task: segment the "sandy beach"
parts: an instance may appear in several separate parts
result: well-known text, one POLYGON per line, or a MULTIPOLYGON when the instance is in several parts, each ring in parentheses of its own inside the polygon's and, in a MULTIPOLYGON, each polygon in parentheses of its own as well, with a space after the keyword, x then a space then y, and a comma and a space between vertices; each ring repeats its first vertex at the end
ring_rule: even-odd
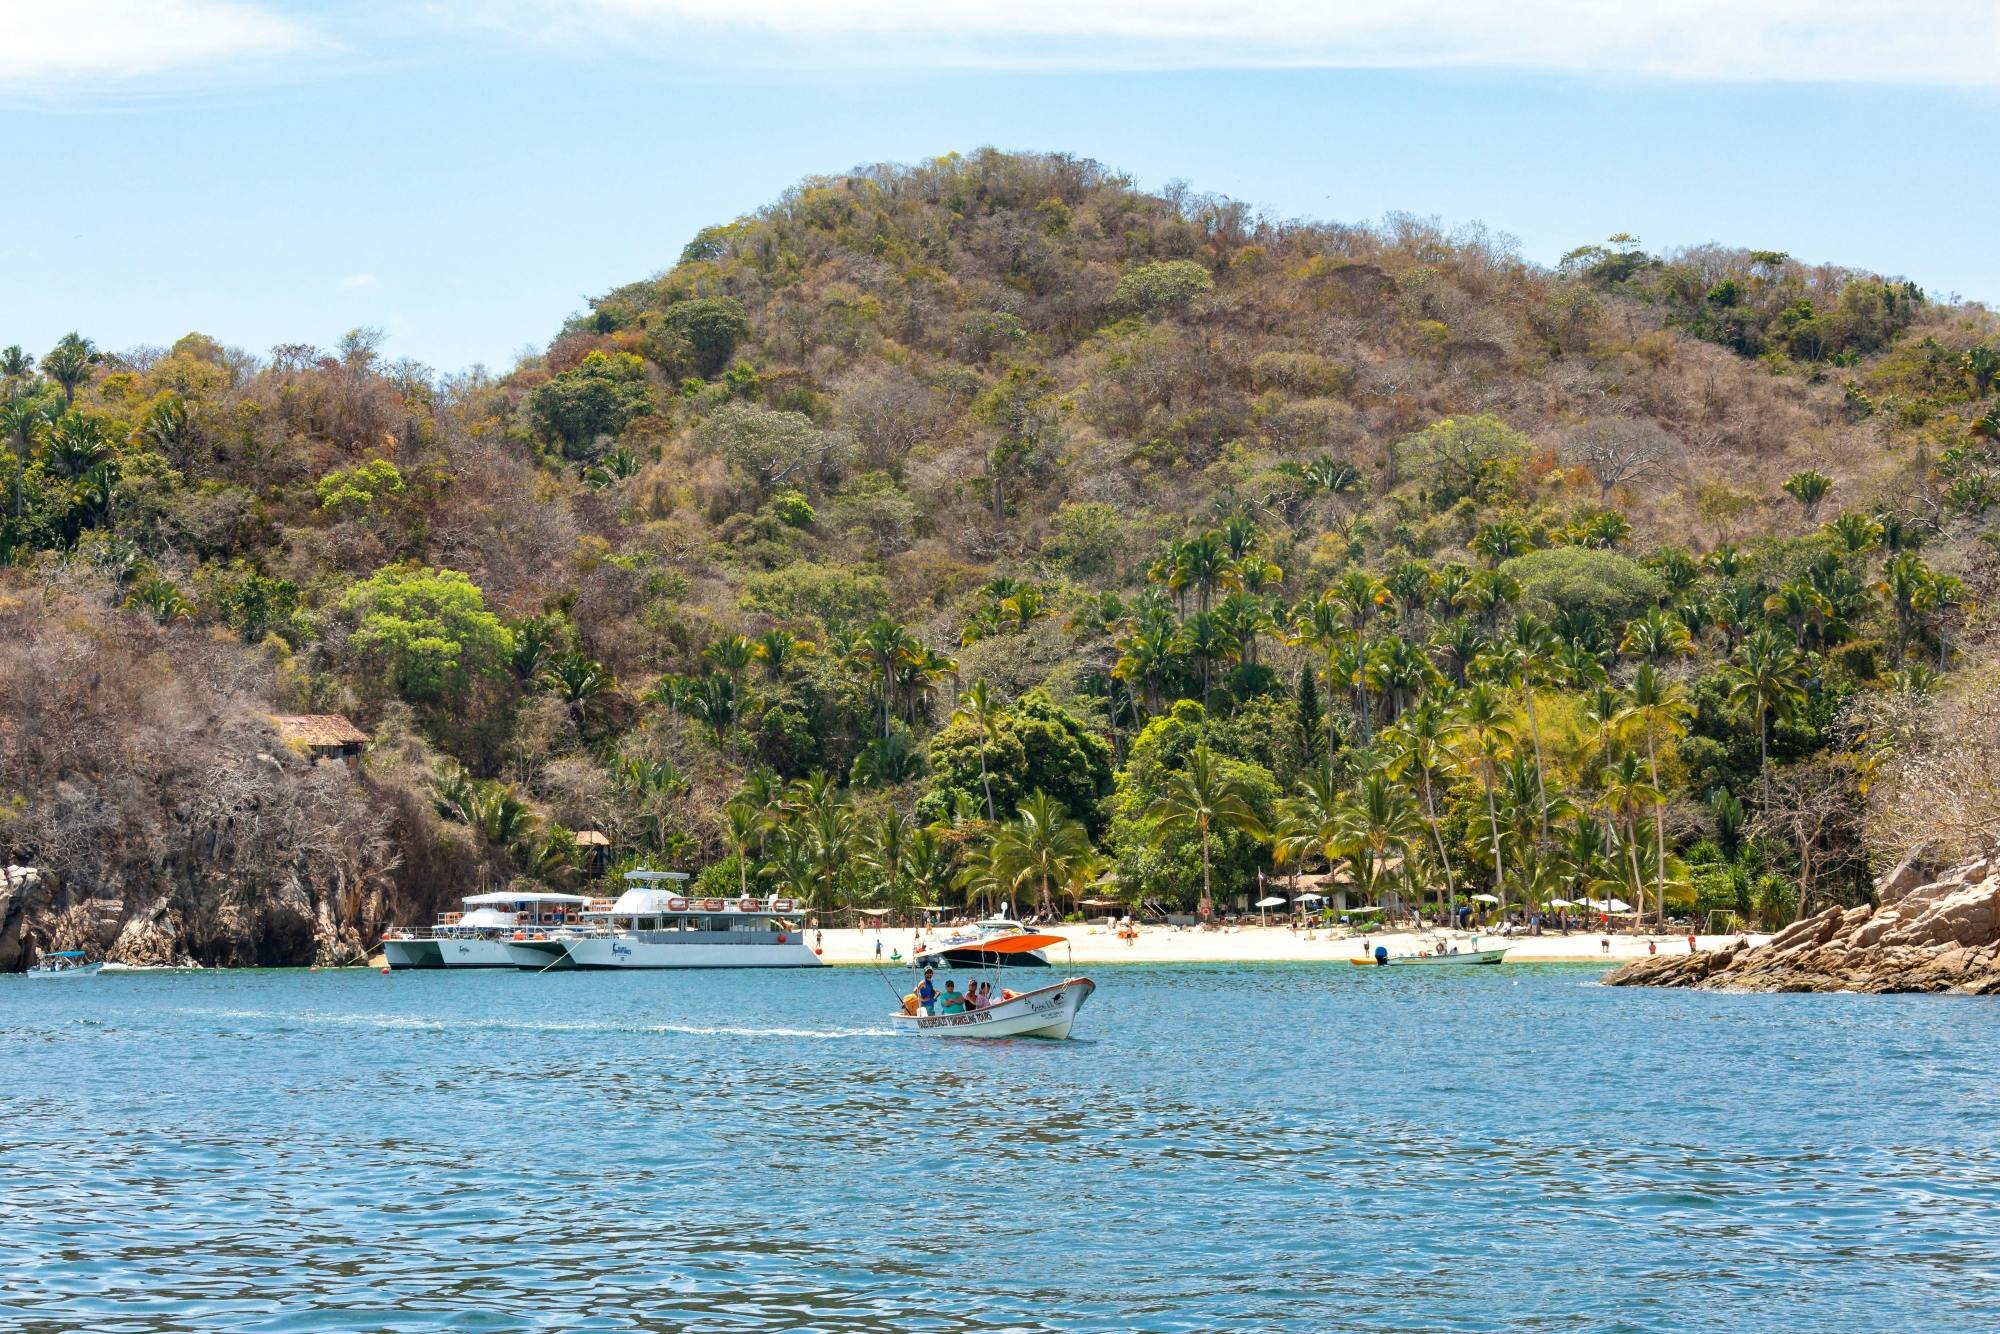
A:
MULTIPOLYGON (((1136 940, 1120 939, 1109 926, 1061 926, 1049 931, 1070 941, 1069 956, 1076 964, 1312 962, 1343 963, 1383 944, 1395 955, 1433 946, 1435 933, 1386 932, 1349 934, 1340 929, 1313 931, 1254 925, 1210 930, 1153 926, 1141 928, 1136 940)), ((1479 937, 1484 942, 1509 945, 1507 963, 1614 963, 1647 956, 1655 945, 1659 953, 1687 953, 1687 935, 1612 933, 1608 952, 1603 934, 1579 932, 1566 935, 1479 937)), ((878 938, 885 963, 895 951, 909 959, 916 934, 909 928, 826 929, 819 944, 827 963, 846 965, 874 963, 878 938)), ((1732 942, 1737 936, 1697 936, 1697 950, 1715 949, 1732 942)), ((1472 933, 1452 932, 1449 938, 1469 945, 1472 933)), ((1050 950, 1051 962, 1062 963, 1062 949, 1050 950)), ((943 930, 930 936, 938 940, 951 933, 943 930)), ((1768 937, 1751 936, 1754 944, 1768 937)))

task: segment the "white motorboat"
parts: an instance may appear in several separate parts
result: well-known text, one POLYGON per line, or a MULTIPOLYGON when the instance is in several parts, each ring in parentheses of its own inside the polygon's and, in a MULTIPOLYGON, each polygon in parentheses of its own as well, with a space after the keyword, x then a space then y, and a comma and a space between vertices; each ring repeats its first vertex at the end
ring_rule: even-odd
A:
POLYGON ((890 1018, 920 1036, 940 1038, 1000 1038, 1027 1037, 1067 1039, 1079 1011, 1096 987, 1090 979, 1078 977, 1022 993, 1003 993, 1001 999, 987 1006, 962 1012, 933 1014, 897 1012, 890 1018))
POLYGON ((1401 954, 1387 954, 1379 949, 1374 956, 1349 960, 1353 964, 1363 966, 1410 966, 1493 965, 1501 963, 1510 947, 1505 945, 1480 948, 1479 938, 1475 937, 1462 949, 1459 942, 1438 940, 1431 949, 1401 954))
POLYGON ((27 977, 37 979, 76 978, 91 976, 101 971, 104 966, 101 962, 95 963, 87 962, 84 950, 46 952, 40 955, 36 963, 25 972, 27 977))
POLYGON ((517 960, 509 954, 505 944, 518 932, 547 932, 566 929, 581 921, 590 902, 585 896, 547 892, 498 891, 465 897, 464 911, 444 914, 430 929, 422 931, 391 931, 382 938, 385 959, 391 969, 466 968, 505 968, 517 966, 517 960))
POLYGON ((923 945, 914 952, 910 967, 977 968, 1010 967, 1050 967, 1045 952, 1035 949, 991 948, 994 942, 1011 941, 1029 932, 1024 924, 1006 917, 983 919, 943 940, 923 945))
POLYGON ((613 903, 583 912, 581 925, 550 930, 516 929, 501 941, 514 967, 536 971, 574 969, 816 968, 825 964, 795 919, 800 906, 792 899, 777 896, 691 897, 685 893, 685 873, 642 870, 626 873, 627 890, 613 903))

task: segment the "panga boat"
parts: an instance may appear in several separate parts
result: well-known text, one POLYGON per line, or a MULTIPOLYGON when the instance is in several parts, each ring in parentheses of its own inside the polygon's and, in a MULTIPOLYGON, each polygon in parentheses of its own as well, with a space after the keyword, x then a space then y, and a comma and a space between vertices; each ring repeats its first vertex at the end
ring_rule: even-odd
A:
MULTIPOLYGON (((905 997, 905 1007, 890 1018, 920 1036, 939 1038, 1000 1038, 1027 1037, 1066 1039, 1084 1002, 1096 990, 1093 980, 1074 976, 1063 981, 1018 994, 1002 993, 1002 998, 981 1008, 949 1013, 924 1014, 916 1006, 914 993, 905 997)), ((1039 951, 1064 942, 1062 937, 1021 934, 990 940, 985 947, 991 953, 1039 951)))
POLYGON ((692 898, 684 894, 685 873, 639 870, 626 873, 627 888, 614 903, 594 904, 582 914, 582 927, 550 931, 517 929, 502 941, 514 966, 528 970, 613 969, 803 968, 824 966, 824 961, 809 944, 805 932, 792 920, 800 905, 785 897, 692 898))
POLYGON ((40 979, 85 977, 96 974, 104 967, 103 963, 86 963, 84 950, 72 950, 40 954, 35 965, 26 970, 26 976, 40 979))
MULTIPOLYGON (((1049 960, 1040 948, 1017 948, 1013 943, 1029 932, 1023 923, 1004 917, 981 920, 954 935, 915 951, 910 962, 913 968, 934 967, 954 968, 1049 967, 1049 960)), ((1059 943, 1060 938, 1044 937, 1059 943)))
POLYGON ((1461 949, 1457 943, 1440 941, 1433 950, 1377 957, 1356 958, 1348 961, 1357 966, 1377 966, 1495 965, 1501 962, 1510 947, 1505 945, 1480 948, 1476 936, 1469 944, 1469 948, 1461 949))

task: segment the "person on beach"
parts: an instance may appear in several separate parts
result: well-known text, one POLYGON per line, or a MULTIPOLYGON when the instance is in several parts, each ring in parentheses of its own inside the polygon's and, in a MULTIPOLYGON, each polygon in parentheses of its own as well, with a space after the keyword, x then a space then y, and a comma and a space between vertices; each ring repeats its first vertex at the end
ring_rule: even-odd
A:
POLYGON ((1687 938, 1688 950, 1690 954, 1697 953, 1697 938, 1694 932, 1690 932, 1687 938))
POLYGON ((934 970, 930 967, 925 967, 923 974, 923 978, 917 989, 918 1001, 926 1015, 934 1014, 937 1000, 937 992, 934 982, 934 970))

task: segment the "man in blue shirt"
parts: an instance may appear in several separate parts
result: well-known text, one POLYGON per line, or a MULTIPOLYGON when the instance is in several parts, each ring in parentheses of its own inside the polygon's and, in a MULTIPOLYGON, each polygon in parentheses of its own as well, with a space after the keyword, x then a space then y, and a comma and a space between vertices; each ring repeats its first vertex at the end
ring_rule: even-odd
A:
POLYGON ((937 992, 933 979, 933 968, 925 967, 923 978, 916 992, 921 1007, 926 1015, 934 1014, 937 992))

